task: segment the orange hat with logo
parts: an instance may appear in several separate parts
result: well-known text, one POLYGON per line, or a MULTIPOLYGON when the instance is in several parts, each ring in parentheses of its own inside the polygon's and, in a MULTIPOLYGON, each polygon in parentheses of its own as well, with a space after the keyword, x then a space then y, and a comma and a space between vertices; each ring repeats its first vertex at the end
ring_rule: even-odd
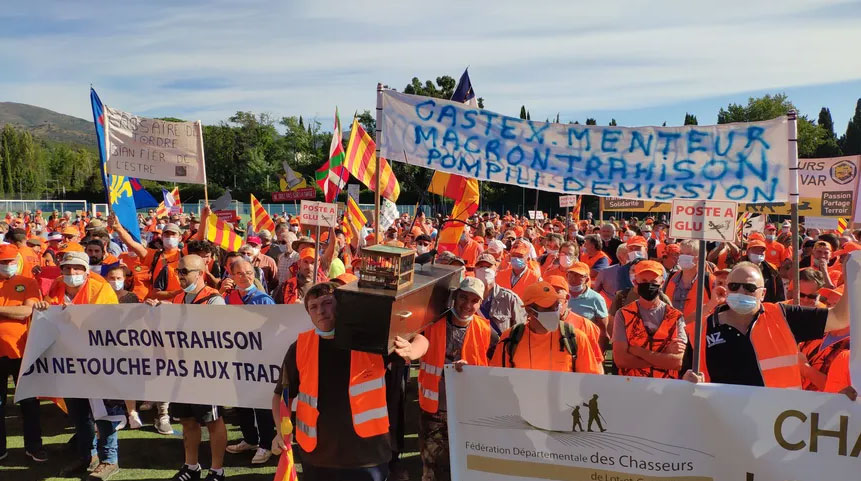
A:
POLYGON ((633 236, 627 241, 626 245, 629 247, 636 246, 647 247, 647 243, 644 237, 642 236, 633 236))
POLYGON ((649 260, 644 260, 637 263, 634 267, 634 274, 637 275, 644 272, 652 272, 656 274, 660 277, 664 275, 664 268, 662 264, 658 262, 649 260))
POLYGON ((306 259, 308 258, 313 259, 316 257, 316 253, 313 247, 305 247, 299 251, 299 258, 302 259, 306 259))
POLYGON ((559 275, 552 275, 547 278, 547 282, 549 282, 554 289, 563 291, 563 295, 567 295, 569 289, 569 285, 566 279, 559 275))
POLYGON ((574 272, 584 276, 590 276, 590 269, 587 263, 577 261, 573 263, 567 270, 567 272, 574 272))
POLYGON ((530 285, 524 290, 523 297, 523 302, 525 306, 536 305, 543 308, 548 308, 553 306, 559 301, 559 297, 553 285, 546 281, 542 281, 530 285))
POLYGON ((13 244, 2 244, 0 247, 0 260, 7 260, 16 259, 18 255, 19 251, 17 246, 13 244))

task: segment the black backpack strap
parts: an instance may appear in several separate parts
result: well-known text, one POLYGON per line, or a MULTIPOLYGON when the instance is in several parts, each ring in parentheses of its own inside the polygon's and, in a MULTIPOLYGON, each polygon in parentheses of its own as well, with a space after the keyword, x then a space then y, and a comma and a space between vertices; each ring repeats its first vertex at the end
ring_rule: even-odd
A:
POLYGON ((511 328, 509 335, 503 342, 504 343, 502 355, 502 367, 515 367, 513 359, 516 348, 523 336, 525 329, 525 324, 517 324, 511 328), (508 362, 506 362, 506 355, 508 358, 508 362), (506 364, 510 364, 510 366, 506 366, 506 364))
POLYGON ((192 304, 206 304, 207 302, 215 297, 220 297, 220 295, 216 293, 214 293, 194 301, 192 304))
POLYGON ((578 351, 575 329, 572 325, 566 322, 562 321, 559 326, 560 336, 560 351, 565 350, 572 356, 572 371, 576 368, 574 367, 577 357, 577 349, 578 351))

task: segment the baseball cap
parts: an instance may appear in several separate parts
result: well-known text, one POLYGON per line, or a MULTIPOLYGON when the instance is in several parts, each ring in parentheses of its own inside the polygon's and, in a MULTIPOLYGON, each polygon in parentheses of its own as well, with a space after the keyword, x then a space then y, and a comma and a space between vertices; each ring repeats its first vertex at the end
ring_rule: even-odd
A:
POLYGON ((652 272, 656 274, 660 277, 664 275, 664 269, 663 265, 655 261, 647 260, 642 260, 634 266, 634 274, 637 275, 644 272, 652 272))
POLYGON ((290 218, 289 223, 291 225, 299 225, 300 223, 299 219, 297 216, 293 216, 295 217, 290 218))
POLYGON ((8 260, 17 258, 19 250, 15 244, 2 244, 0 247, 0 260, 8 260))
POLYGON ((494 227, 494 223, 489 221, 485 223, 485 227, 488 229, 493 229, 494 227))
POLYGON ((262 242, 260 237, 256 236, 249 236, 246 241, 248 244, 252 244, 258 246, 262 245, 262 242))
POLYGON ((496 266, 497 263, 495 258, 491 255, 487 253, 484 253, 480 255, 479 256, 475 262, 476 267, 478 267, 478 264, 482 263, 482 262, 490 264, 490 266, 496 266))
POLYGON ((635 246, 647 247, 647 243, 644 237, 642 236, 633 236, 628 240, 626 244, 628 247, 635 246))
POLYGON ((86 228, 87 231, 95 230, 104 228, 106 224, 101 220, 99 219, 92 219, 94 220, 90 221, 86 228))
POLYGON ((465 265, 465 261, 461 258, 456 256, 453 252, 449 251, 444 251, 438 255, 437 260, 438 262, 449 263, 458 263, 461 265, 465 265))
POLYGON ((488 243, 487 251, 494 252, 498 253, 502 252, 505 248, 505 244, 499 240, 496 239, 492 240, 488 243))
POLYGON ((89 257, 83 252, 74 251, 72 252, 67 252, 60 263, 60 267, 67 265, 78 265, 89 268, 89 257))
POLYGON ((461 282, 459 286, 459 290, 472 293, 476 295, 483 300, 485 286, 482 281, 474 277, 465 277, 461 282))
POLYGON ((670 253, 674 253, 679 254, 680 252, 680 245, 678 244, 666 244, 665 247, 665 253, 669 254, 670 253))
POLYGON ((584 276, 590 276, 590 269, 587 263, 581 262, 574 262, 567 270, 567 272, 575 272, 584 276))
POLYGON ((529 248, 523 243, 519 243, 519 244, 512 248, 511 251, 511 255, 518 254, 526 258, 529 254, 529 248))
POLYGON ((47 237, 47 241, 62 241, 63 239, 62 234, 58 232, 50 232, 47 237))
POLYGON ((28 239, 27 239, 26 243, 29 245, 41 245, 45 242, 44 241, 41 237, 35 236, 37 237, 32 237, 28 239))
POLYGON ((764 241, 765 239, 764 235, 760 232, 753 232, 748 236, 748 240, 760 240, 764 241))
POLYGON ((523 301, 524 305, 536 305, 543 308, 547 308, 551 307, 558 302, 559 297, 554 288, 553 285, 546 281, 542 281, 530 285, 524 290, 523 297, 523 301))
POLYGON ((313 247, 304 247, 306 248, 302 248, 299 252, 299 257, 300 259, 304 259, 308 258, 313 259, 317 256, 313 247))
POLYGON ((569 284, 565 278, 559 275, 552 275, 547 278, 547 282, 549 282, 554 289, 558 290, 562 289, 564 293, 567 293, 569 289, 569 284))
POLYGON ((834 257, 838 257, 849 253, 857 250, 861 250, 861 243, 851 241, 846 243, 837 251, 833 255, 834 257))
POLYGON ((339 282, 343 285, 345 285, 358 280, 357 276, 351 273, 346 273, 346 272, 336 277, 333 281, 339 282))
POLYGON ((182 233, 179 227, 174 223, 167 223, 162 230, 164 232, 172 232, 178 235, 182 233))
POLYGON ((776 229, 776 227, 773 223, 769 223, 765 225, 764 230, 771 229, 776 229))
POLYGON ((59 253, 82 252, 84 252, 84 248, 79 243, 75 242, 66 242, 68 243, 61 244, 60 247, 59 253))
POLYGON ((62 235, 73 235, 77 236, 80 235, 80 230, 75 227, 72 226, 68 226, 62 229, 62 235))
POLYGON ((761 247, 766 248, 767 246, 765 242, 763 240, 759 239, 755 239, 747 243, 747 249, 750 249, 756 247, 761 247))

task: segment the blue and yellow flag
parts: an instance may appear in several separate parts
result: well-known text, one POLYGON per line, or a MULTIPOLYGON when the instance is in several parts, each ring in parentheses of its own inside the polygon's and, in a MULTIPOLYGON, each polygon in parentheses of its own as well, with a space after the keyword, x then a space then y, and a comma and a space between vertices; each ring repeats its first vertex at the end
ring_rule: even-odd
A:
POLYGON ((139 242, 141 238, 134 197, 133 189, 128 178, 121 176, 108 175, 106 168, 106 148, 104 108, 96 92, 91 87, 91 102, 102 170, 102 176, 108 202, 113 212, 123 227, 139 242))

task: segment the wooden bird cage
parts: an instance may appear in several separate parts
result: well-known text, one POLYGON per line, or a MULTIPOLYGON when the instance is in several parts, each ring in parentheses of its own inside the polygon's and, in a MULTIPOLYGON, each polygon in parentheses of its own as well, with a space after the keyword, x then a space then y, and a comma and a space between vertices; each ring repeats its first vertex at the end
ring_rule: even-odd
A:
POLYGON ((379 288, 397 290, 413 284, 415 250, 385 245, 375 245, 362 248, 358 283, 360 287, 379 288))

